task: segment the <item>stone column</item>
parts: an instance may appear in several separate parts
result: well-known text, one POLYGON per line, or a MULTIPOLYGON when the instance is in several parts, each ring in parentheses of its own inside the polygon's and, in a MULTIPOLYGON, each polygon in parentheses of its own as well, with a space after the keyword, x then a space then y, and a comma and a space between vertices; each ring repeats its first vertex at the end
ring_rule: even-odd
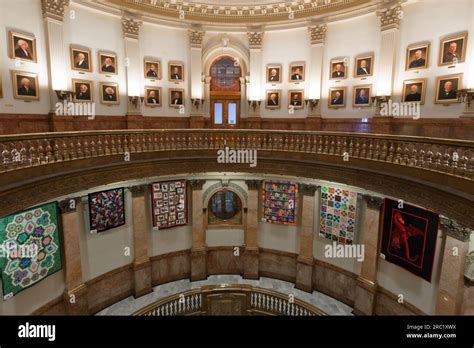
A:
MULTIPOLYGON (((250 57, 250 80, 248 92, 248 100, 264 102, 262 99, 262 54, 261 50, 263 41, 264 33, 263 31, 254 31, 252 32, 247 32, 248 41, 249 45, 250 57)), ((248 118, 260 118, 260 108, 258 105, 255 109, 255 111, 253 107, 249 107, 248 112, 248 118)))
POLYGON ((88 308, 87 288, 83 281, 81 258, 80 241, 79 215, 81 212, 82 203, 80 198, 71 198, 59 202, 59 208, 61 213, 62 233, 62 237, 64 248, 63 262, 64 264, 63 270, 65 279, 65 289, 63 295, 65 306, 69 315, 89 315, 88 308))
POLYGON ((67 76, 64 72, 68 70, 66 51, 63 36, 63 22, 65 9, 69 4, 69 0, 41 0, 43 18, 45 30, 45 37, 47 54, 48 74, 48 87, 50 99, 50 108, 49 112, 50 118, 51 131, 65 131, 64 126, 61 126, 61 122, 56 122, 55 110, 56 110, 55 104, 60 101, 57 96, 55 90, 59 90, 66 91, 70 89, 68 85, 67 76))
POLYGON ((362 235, 361 243, 364 247, 364 259, 362 263, 361 272, 357 280, 354 308, 354 314, 359 315, 373 315, 377 285, 376 281, 377 277, 377 270, 379 249, 380 227, 380 210, 383 203, 383 199, 378 197, 367 195, 363 196, 362 212, 361 216, 362 222, 360 225, 364 228, 362 235))
POLYGON ((203 280, 207 278, 207 254, 206 239, 204 227, 203 212, 203 191, 202 189, 205 182, 204 180, 191 180, 189 183, 192 189, 192 237, 191 260, 191 281, 203 280))
POLYGON ((122 27, 125 51, 125 57, 124 62, 126 75, 127 93, 127 112, 126 116, 128 129, 139 129, 143 128, 143 117, 141 113, 141 102, 139 98, 141 96, 146 97, 141 89, 142 68, 141 70, 142 64, 140 56, 139 43, 139 29, 142 23, 141 21, 134 19, 131 15, 125 14, 122 18, 122 27), (134 97, 139 99, 134 102, 130 101, 128 97, 134 97))
MULTIPOLYGON (((203 100, 202 65, 202 42, 205 32, 198 30, 188 30, 189 37, 190 51, 190 72, 191 100, 203 100)), ((190 128, 204 128, 204 119, 203 104, 197 101, 195 105, 191 105, 190 116, 190 128)))
POLYGON ((440 217, 440 223, 442 230, 445 235, 445 242, 442 260, 442 264, 438 290, 437 304, 436 309, 436 315, 457 315, 461 314, 461 310, 464 293, 464 273, 466 261, 466 256, 469 249, 469 241, 472 230, 452 220, 445 217, 440 217))
POLYGON ((245 234, 244 268, 244 272, 243 277, 249 279, 259 279, 259 259, 258 236, 258 214, 259 190, 261 186, 261 180, 246 180, 245 182, 248 187, 248 197, 247 212, 245 234))
POLYGON ((314 221, 315 207, 315 193, 319 187, 315 185, 300 184, 300 191, 303 196, 302 211, 301 215, 302 217, 300 237, 300 251, 297 260, 296 283, 295 287, 297 288, 311 293, 313 290, 312 284, 313 266, 313 242, 315 227, 314 221))
POLYGON ((311 48, 310 55, 310 59, 308 67, 309 87, 308 93, 306 99, 319 101, 317 105, 311 109, 311 104, 307 104, 307 108, 308 114, 305 123, 305 128, 308 130, 319 130, 321 127, 321 99, 322 77, 322 73, 325 35, 327 30, 326 24, 321 25, 311 26, 308 28, 310 35, 311 48))
POLYGON ((132 194, 133 233, 134 259, 133 265, 134 275, 134 297, 139 297, 151 292, 152 291, 151 276, 151 263, 148 252, 149 238, 148 234, 150 229, 149 219, 146 218, 146 208, 147 185, 140 185, 129 188, 132 194))

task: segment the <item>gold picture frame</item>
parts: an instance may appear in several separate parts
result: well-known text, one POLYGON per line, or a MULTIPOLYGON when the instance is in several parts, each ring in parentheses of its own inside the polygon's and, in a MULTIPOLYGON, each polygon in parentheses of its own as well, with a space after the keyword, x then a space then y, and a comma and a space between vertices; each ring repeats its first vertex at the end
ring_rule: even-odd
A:
POLYGON ((463 73, 454 74, 441 76, 436 78, 436 85, 435 104, 446 104, 459 103, 456 93, 458 89, 462 88, 463 78, 463 73), (448 91, 448 86, 445 85, 449 80, 452 85, 448 91))
POLYGON ((74 94, 72 99, 76 102, 93 102, 94 100, 94 86, 93 88, 94 81, 90 80, 76 79, 72 79, 72 86, 74 94), (87 86, 87 90, 81 89, 83 84, 87 86), (89 98, 86 97, 88 96, 89 98))
POLYGON ((304 109, 304 105, 305 101, 304 96, 304 89, 296 89, 294 90, 288 90, 288 108, 294 107, 292 108, 294 109, 304 109), (295 96, 298 96, 296 100, 295 96))
POLYGON ((425 79, 411 79, 403 81, 402 96, 402 102, 420 102, 420 105, 424 105, 425 101, 426 90, 426 86, 427 80, 425 79))
POLYGON ((92 60, 91 49, 72 45, 70 47, 70 57, 71 69, 75 71, 84 72, 92 72, 92 60), (83 59, 79 56, 82 55, 83 59))
POLYGON ((348 77, 349 64, 349 60, 346 56, 341 58, 334 58, 330 60, 330 64, 329 79, 332 80, 338 80, 347 79, 348 77), (342 70, 338 70, 337 67, 340 65, 342 68, 342 70))
POLYGON ((108 82, 101 82, 99 83, 100 93, 100 102, 101 104, 110 105, 119 105, 120 103, 119 85, 118 83, 108 82), (114 91, 113 95, 112 93, 107 93, 109 88, 110 88, 114 91))
POLYGON ((170 88, 169 91, 169 107, 173 107, 178 108, 182 105, 185 106, 185 90, 183 89, 170 88), (179 99, 177 103, 175 99, 179 99), (179 94, 180 94, 180 98, 179 98, 179 94), (181 99, 180 103, 179 100, 180 99, 181 99))
POLYGON ((373 104, 371 103, 372 91, 372 84, 366 84, 364 85, 357 85, 353 86, 352 106, 356 108, 363 107, 369 107, 373 104), (365 91, 363 95, 361 95, 361 91, 365 91))
POLYGON ((329 87, 328 102, 328 107, 336 109, 340 108, 344 108, 346 107, 347 87, 331 87, 330 89, 329 87), (337 92, 341 93, 339 94, 341 95, 337 96, 337 92))
POLYGON ((37 53, 36 40, 35 36, 29 35, 24 34, 13 31, 9 31, 9 44, 10 58, 28 62, 37 63, 37 53), (21 47, 22 42, 26 42, 27 45, 25 47, 21 47))
POLYGON ((168 79, 169 81, 180 82, 184 82, 185 80, 185 70, 184 63, 178 62, 169 62, 168 65, 168 79))
POLYGON ((99 72, 100 74, 111 75, 118 75, 118 69, 117 54, 113 53, 114 52, 103 51, 99 51, 98 54, 98 64, 99 72), (110 61, 106 60, 110 59, 110 61))
POLYGON ((282 73, 283 73, 281 64, 267 64, 266 67, 266 82, 272 84, 278 84, 282 82, 282 73), (276 71, 276 75, 273 74, 273 71, 276 71))
POLYGON ((145 106, 152 107, 161 107, 162 105, 162 87, 150 86, 145 86, 145 95, 144 102, 145 106), (150 95, 150 92, 155 92, 155 96, 150 95), (158 97, 156 97, 156 94, 158 94, 158 97))
POLYGON ((429 67, 430 49, 430 42, 423 42, 425 43, 414 44, 407 46, 406 52, 405 71, 418 70, 426 69, 429 67))
POLYGON ((462 63, 465 61, 467 45, 468 33, 467 31, 459 33, 449 35, 440 39, 438 64, 439 66, 454 65, 454 58, 458 58, 457 63, 462 63), (456 47, 453 53, 450 46, 454 43, 456 47), (460 45, 462 47, 457 47, 460 45))
POLYGON ((162 70, 161 61, 157 59, 146 59, 145 57, 143 67, 144 78, 150 80, 161 80, 162 78, 162 70), (156 69, 152 69, 152 66, 156 67, 154 68, 156 69))
POLYGON ((38 74, 36 73, 26 72, 22 71, 12 70, 11 73, 12 78, 13 94, 14 99, 26 100, 27 101, 36 100, 40 100, 39 91, 39 87, 38 74))
POLYGON ((354 77, 357 78, 364 78, 368 77, 373 76, 374 58, 374 53, 370 53, 372 54, 360 55, 354 58, 354 77), (366 63, 364 68, 363 64, 364 66, 364 61, 366 63))
POLYGON ((266 93, 265 104, 265 108, 268 109, 280 109, 281 105, 281 90, 267 90, 266 93), (275 95, 275 98, 272 98, 273 95, 275 95))
POLYGON ((292 83, 296 83, 303 82, 305 81, 306 63, 304 62, 294 62, 289 64, 289 82, 292 83))

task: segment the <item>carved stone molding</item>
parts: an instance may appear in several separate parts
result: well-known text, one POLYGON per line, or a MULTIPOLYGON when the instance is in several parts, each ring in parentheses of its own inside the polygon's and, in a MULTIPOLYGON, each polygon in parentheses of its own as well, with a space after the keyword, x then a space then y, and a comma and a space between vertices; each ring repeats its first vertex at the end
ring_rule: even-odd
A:
POLYGON ((307 28, 310 34, 311 44, 319 44, 324 42, 327 29, 327 25, 326 24, 322 24, 322 25, 311 26, 307 28))
POLYGON ((314 196, 315 192, 321 187, 317 185, 307 184, 299 184, 300 192, 304 195, 314 196))
POLYGON ((232 191, 238 195, 241 200, 242 208, 246 209, 248 204, 248 195, 246 191, 240 186, 232 182, 226 181, 223 180, 221 183, 217 183, 207 188, 203 194, 203 198, 204 206, 206 206, 213 195, 220 190, 225 189, 232 191))
POLYGON ((380 197, 364 194, 363 197, 367 204, 367 207, 373 209, 379 210, 382 207, 383 203, 383 199, 380 197))
POLYGON ((63 213, 73 212, 77 210, 77 207, 81 200, 80 197, 77 197, 73 198, 69 198, 58 202, 59 210, 63 213))
POLYGON ((190 45, 191 47, 200 48, 202 47, 202 41, 204 37, 205 33, 205 31, 195 30, 188 30, 189 40, 190 45))
POLYGON ((129 189, 131 192, 133 197, 143 196, 148 185, 144 184, 145 185, 139 185, 130 187, 129 189))
POLYGON ((247 32, 247 35, 249 44, 249 48, 258 49, 262 47, 263 38, 264 36, 264 32, 247 32))
POLYGON ((246 185, 247 185, 249 190, 259 190, 259 189, 261 186, 262 181, 260 180, 245 180, 246 185))
POLYGON ((43 16, 43 18, 52 18, 63 22, 65 8, 69 5, 69 0, 41 0, 41 4, 43 16))
POLYGON ((132 18, 126 17, 122 17, 122 26, 123 34, 124 38, 129 38, 138 39, 139 37, 139 30, 142 23, 142 21, 136 20, 132 18))
POLYGON ((377 16, 380 18, 381 28, 382 31, 394 28, 399 28, 401 20, 403 16, 402 11, 402 9, 400 5, 395 6, 395 7, 383 10, 377 11, 377 16))
POLYGON ((474 284, 474 251, 471 251, 466 257, 465 270, 464 274, 466 279, 471 283, 474 284))
POLYGON ((189 183, 192 189, 195 190, 202 190, 202 188, 205 182, 205 180, 190 180, 189 183))
POLYGON ((459 224, 459 223, 444 216, 440 216, 440 223, 443 228, 449 236, 463 242, 466 242, 470 240, 470 237, 473 231, 473 230, 463 225, 459 224))

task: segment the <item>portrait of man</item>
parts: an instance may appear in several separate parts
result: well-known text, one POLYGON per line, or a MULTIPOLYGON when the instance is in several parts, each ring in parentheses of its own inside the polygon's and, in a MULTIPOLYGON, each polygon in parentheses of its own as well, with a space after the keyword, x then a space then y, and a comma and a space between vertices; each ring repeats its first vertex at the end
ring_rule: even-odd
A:
POLYGON ((303 82, 305 78, 305 64, 299 63, 301 64, 294 63, 289 65, 291 66, 290 67, 289 72, 290 70, 289 82, 303 82))
POLYGON ((74 89, 74 100, 77 101, 89 101, 89 102, 93 100, 92 95, 93 97, 93 82, 88 80, 77 80, 73 79, 72 82, 74 89))
POLYGON ((372 85, 363 85, 359 86, 354 86, 353 91, 353 106, 356 107, 361 107, 370 106, 371 104, 371 93, 372 85))
POLYGON ((146 86, 145 89, 145 95, 146 97, 145 102, 145 106, 147 106, 156 107, 161 106, 161 89, 160 87, 156 87, 146 86))
POLYGON ((409 46, 407 49, 406 66, 406 70, 413 70, 424 69, 428 67, 429 45, 429 43, 413 46, 409 46))
POLYGON ((36 63, 37 59, 36 54, 36 41, 34 37, 13 32, 10 31, 9 34, 10 50, 11 54, 10 57, 14 59, 20 59, 25 61, 34 62, 36 63))
POLYGON ((266 93, 266 108, 271 109, 276 109, 280 108, 280 101, 281 91, 279 90, 268 90, 266 93))
POLYGON ((99 52, 100 72, 100 73, 107 74, 117 74, 117 59, 116 55, 112 54, 104 53, 99 52))
POLYGON ((179 107, 180 105, 184 105, 184 90, 180 89, 170 89, 169 92, 169 97, 170 95, 169 101, 169 105, 172 107, 179 107))
POLYGON ((182 64, 171 64, 170 62, 169 67, 169 80, 178 82, 179 81, 184 81, 184 65, 182 64))
POLYGON ((112 105, 115 104, 119 104, 119 97, 118 84, 116 83, 100 83, 101 101, 101 103, 106 104, 112 105))
POLYGON ((371 56, 365 56, 356 58, 355 60, 355 64, 356 70, 355 77, 363 77, 372 76, 373 59, 373 55, 369 55, 371 56))
POLYGON ((281 83, 281 66, 279 65, 268 65, 267 68, 267 83, 281 83))
POLYGON ((304 107, 304 90, 289 90, 288 95, 288 107, 292 107, 295 109, 300 109, 304 107))
POLYGON ((330 88, 329 93, 329 106, 330 108, 334 108, 345 107, 345 103, 346 87, 338 87, 336 88, 330 88))
POLYGON ((161 65, 160 61, 156 60, 144 60, 144 78, 152 80, 159 79, 161 79, 161 65))
POLYGON ((451 65, 456 63, 460 63, 464 62, 465 58, 466 47, 467 39, 467 31, 458 35, 448 37, 444 39, 441 39, 440 46, 440 58, 439 65, 451 65))
POLYGON ((14 99, 33 100, 39 100, 39 92, 38 75, 34 73, 30 73, 21 71, 12 71, 12 76, 14 95, 14 99))
POLYGON ((71 69, 74 70, 78 71, 91 72, 92 68, 90 59, 91 55, 89 49, 75 48, 71 47, 70 49, 71 61, 71 69))
POLYGON ((455 103, 459 102, 457 96, 457 91, 462 85, 462 74, 453 74, 455 75, 450 75, 439 77, 437 79, 437 87, 435 103, 440 103, 444 104, 449 103, 455 103))
POLYGON ((332 61, 330 65, 331 69, 330 75, 332 80, 336 80, 348 78, 346 73, 347 67, 344 63, 344 61, 338 61, 340 60, 336 61, 332 61))
POLYGON ((424 104, 426 79, 420 79, 416 80, 408 80, 404 81, 402 94, 403 96, 403 102, 420 102, 420 104, 424 104))

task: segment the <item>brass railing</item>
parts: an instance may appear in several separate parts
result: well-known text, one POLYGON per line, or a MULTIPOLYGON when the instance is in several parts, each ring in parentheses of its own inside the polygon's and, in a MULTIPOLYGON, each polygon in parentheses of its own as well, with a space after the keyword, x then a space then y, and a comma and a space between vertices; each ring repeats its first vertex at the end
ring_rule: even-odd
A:
POLYGON ((240 284, 235 285, 224 284, 220 285, 214 285, 193 289, 182 293, 173 295, 157 301, 132 314, 136 316, 169 316, 192 315, 271 315, 294 316, 321 316, 327 314, 321 310, 292 296, 269 290, 240 284), (222 299, 225 303, 219 302, 222 299))
POLYGON ((407 136, 399 136, 353 133, 255 130, 117 130, 111 131, 71 132, 0 136, 0 172, 4 172, 53 163, 105 156, 151 152, 182 150, 205 150, 220 149, 226 146, 236 149, 252 149, 264 151, 283 151, 345 157, 349 161, 353 158, 419 168, 429 171, 441 172, 470 180, 474 180, 474 141, 469 141, 407 136))

